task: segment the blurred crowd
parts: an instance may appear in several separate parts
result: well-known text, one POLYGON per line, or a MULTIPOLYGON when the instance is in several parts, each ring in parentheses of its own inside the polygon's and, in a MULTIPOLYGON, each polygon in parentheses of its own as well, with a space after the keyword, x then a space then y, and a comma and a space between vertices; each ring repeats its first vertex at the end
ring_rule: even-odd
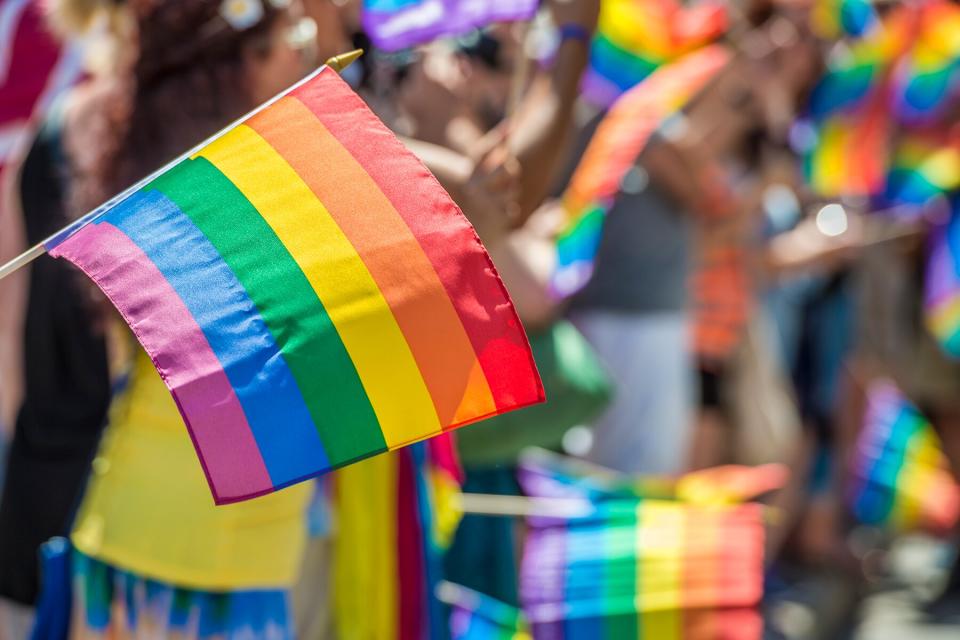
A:
MULTIPOLYGON (((151 363, 99 293, 64 262, 44 259, 0 282, 0 450, 5 460, 0 501, 0 640, 28 638, 449 638, 448 610, 434 587, 446 580, 518 609, 523 607, 520 558, 528 532, 531 489, 517 475, 531 446, 563 455, 564 475, 624 481, 702 477, 721 494, 751 471, 775 469, 773 484, 746 497, 765 504, 764 603, 817 572, 840 574, 846 593, 861 595, 883 574, 883 550, 899 535, 922 532, 946 542, 936 589, 921 604, 934 616, 960 616, 960 569, 953 568, 959 500, 954 475, 960 471, 960 9, 949 0, 731 0, 686 4, 663 0, 545 0, 532 21, 495 24, 399 51, 380 50, 365 31, 362 0, 0 0, 0 263, 14 257, 294 83, 332 56, 360 47, 367 53, 341 75, 435 175, 473 224, 515 302, 544 380, 548 403, 464 428, 445 446, 387 455, 247 503, 215 508, 181 418, 151 363), (427 477, 440 466, 458 483, 415 490, 415 516, 405 515, 403 478, 427 477), (634 47, 611 74, 603 43, 618 38, 634 47), (470 495, 502 498, 508 518, 470 508, 470 495)), ((843 637, 779 627, 772 616, 766 637, 843 637)), ((694 637, 747 638, 719 632, 694 637)))

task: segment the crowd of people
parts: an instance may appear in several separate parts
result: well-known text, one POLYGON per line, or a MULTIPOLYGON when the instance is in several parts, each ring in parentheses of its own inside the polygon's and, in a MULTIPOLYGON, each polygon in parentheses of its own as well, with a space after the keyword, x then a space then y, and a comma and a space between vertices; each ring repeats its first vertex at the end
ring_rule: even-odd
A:
MULTIPOLYGON (((949 1, 733 0, 689 6, 664 0, 546 0, 530 22, 497 23, 400 51, 379 50, 365 31, 362 0, 0 0, 0 263, 47 237, 290 86, 331 57, 359 47, 367 52, 341 75, 437 178, 472 223, 509 291, 529 337, 548 402, 460 429, 445 445, 388 454, 248 502, 215 507, 181 415, 149 358, 102 294, 65 261, 44 259, 0 281, 0 470, 0 640, 30 638, 449 638, 448 614, 434 588, 444 579, 519 609, 519 559, 526 531, 518 519, 473 512, 443 487, 422 480, 438 465, 462 481, 454 494, 523 496, 516 470, 531 446, 578 458, 623 478, 677 478, 689 473, 775 464, 790 473, 762 499, 772 510, 764 545, 767 585, 789 582, 788 567, 841 569, 858 590, 873 571, 849 533, 866 525, 894 534, 925 528, 926 502, 941 508, 936 534, 950 541, 960 508, 954 481, 927 485, 904 522, 866 521, 857 496, 878 382, 932 427, 933 459, 921 461, 943 474, 960 473, 960 348, 952 331, 960 322, 960 210, 955 208, 960 179, 960 7, 949 1), (650 70, 612 97, 589 91, 601 40, 613 33, 643 44, 618 11, 624 5, 642 6, 660 43, 650 70), (596 228, 583 281, 569 288, 555 277, 565 258, 557 244, 592 206, 596 228), (930 77, 946 74, 934 99, 901 113, 894 103, 926 90, 909 85, 911 63, 930 77), (616 182, 597 202, 590 177, 616 182)), ((930 607, 960 613, 960 573, 944 560, 945 585, 930 607)), ((904 490, 895 477, 884 490, 904 490)))

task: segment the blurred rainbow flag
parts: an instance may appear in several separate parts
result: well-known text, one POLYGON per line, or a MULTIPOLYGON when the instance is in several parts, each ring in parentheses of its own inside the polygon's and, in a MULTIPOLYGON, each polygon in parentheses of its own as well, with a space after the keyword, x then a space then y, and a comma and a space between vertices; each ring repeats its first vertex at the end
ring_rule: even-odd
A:
POLYGON ((659 67, 715 40, 726 31, 728 24, 727 9, 722 2, 712 0, 688 7, 674 0, 603 0, 596 34, 592 43, 590 66, 585 76, 583 89, 586 97, 601 106, 610 106, 618 97, 638 84, 659 67))
POLYGON ((731 59, 731 52, 720 45, 712 45, 691 53, 659 69, 644 82, 628 91, 613 106, 600 124, 577 168, 563 199, 565 221, 556 241, 558 265, 552 281, 553 295, 563 298, 573 294, 586 284, 593 272, 593 263, 600 240, 605 216, 617 195, 623 178, 635 164, 651 135, 668 117, 684 107, 731 59))
POLYGON ((926 324, 945 352, 955 358, 960 358, 960 214, 956 200, 950 222, 935 230, 931 240, 931 250, 927 270, 925 301, 926 324))
POLYGON ((583 638, 654 638, 668 640, 755 640, 761 637, 762 623, 756 608, 763 593, 764 506, 741 502, 783 485, 784 470, 777 465, 758 468, 724 467, 691 474, 679 479, 629 477, 586 463, 541 451, 532 451, 522 456, 518 478, 525 494, 535 498, 587 500, 593 507, 589 515, 573 517, 528 517, 529 531, 521 571, 521 601, 534 638, 578 639, 583 638))
POLYGON ((960 187, 960 145, 942 140, 939 136, 934 138, 920 135, 904 135, 897 146, 889 172, 886 177, 885 198, 890 203, 923 205, 939 196, 947 196, 960 187))
POLYGON ((949 531, 960 516, 960 491, 949 472, 936 434, 932 426, 890 380, 876 380, 867 390, 867 411, 864 424, 855 449, 853 464, 854 477, 849 495, 854 515, 861 522, 901 531, 920 529, 941 532, 949 531))
POLYGON ((394 51, 425 43, 439 37, 463 35, 473 29, 497 22, 528 20, 534 16, 540 0, 363 0, 363 28, 376 46, 387 51, 394 51))
POLYGON ((871 0, 816 0, 811 9, 810 19, 812 28, 817 35, 824 39, 835 38, 845 35, 857 37, 862 36, 873 26, 877 23, 878 18, 875 9, 871 0))

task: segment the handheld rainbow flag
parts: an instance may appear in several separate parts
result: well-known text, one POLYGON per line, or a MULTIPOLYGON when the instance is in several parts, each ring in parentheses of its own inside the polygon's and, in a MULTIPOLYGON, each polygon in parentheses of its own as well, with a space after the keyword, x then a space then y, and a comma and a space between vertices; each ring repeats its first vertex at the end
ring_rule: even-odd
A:
POLYGON ((853 465, 854 478, 849 495, 854 515, 863 523, 887 527, 900 531, 921 528, 938 532, 950 531, 960 514, 960 491, 950 475, 933 427, 903 395, 891 381, 879 380, 871 384, 867 393, 867 414, 855 451, 853 465))
POLYGON ((462 586, 444 582, 441 586, 441 599, 451 607, 450 630, 452 640, 532 640, 527 623, 522 611, 482 594, 462 586))
POLYGON ((903 134, 894 153, 890 169, 886 177, 885 200, 891 203, 922 205, 939 196, 948 196, 960 187, 960 145, 918 135, 903 134))
POLYGON ((576 517, 540 516, 527 519, 530 527, 521 570, 521 600, 534 638, 653 638, 695 640, 754 640, 760 637, 763 625, 756 609, 763 592, 764 517, 762 505, 737 503, 735 496, 747 497, 780 485, 784 470, 727 467, 694 474, 678 481, 632 478, 542 452, 532 452, 522 459, 518 476, 525 495, 555 499, 589 499, 594 506, 589 515, 576 517), (681 493, 702 503, 684 503, 681 493))
POLYGON ((587 283, 593 271, 593 263, 600 240, 605 216, 619 191, 623 178, 634 165, 653 132, 672 114, 684 107, 731 58, 731 52, 719 45, 713 45, 694 52, 658 70, 648 79, 628 92, 616 102, 599 126, 572 178, 563 200, 566 220, 556 242, 558 263, 552 283, 555 296, 563 298, 573 294, 587 283))
POLYGON ((954 211, 948 224, 936 229, 932 237, 930 257, 927 267, 925 299, 925 313, 927 326, 940 344, 944 352, 954 358, 960 358, 960 205, 954 202, 954 211))
POLYGON ((640 83, 659 67, 713 41, 726 31, 728 24, 727 10, 722 2, 708 2, 688 7, 672 0, 602 0, 597 32, 592 43, 590 65, 584 77, 583 90, 586 97, 601 106, 610 106, 624 93, 640 83))
POLYGON ((332 70, 326 67, 72 233, 48 242, 50 254, 73 262, 95 281, 122 313, 161 374, 181 411, 218 504, 248 499, 385 451, 396 449, 475 421, 543 400, 543 392, 524 332, 507 293, 473 229, 425 167, 415 159, 332 70))
POLYGON ((443 36, 458 36, 491 23, 528 20, 532 18, 538 8, 539 0, 364 0, 363 24, 365 30, 376 46, 387 51, 395 51, 424 43, 443 36))
POLYGON ((876 11, 871 0, 816 0, 811 9, 810 19, 812 28, 816 34, 823 38, 835 38, 845 35, 860 37, 867 33, 878 21, 876 11))
POLYGON ((535 638, 654 638, 666 640, 759 639, 763 628, 757 608, 762 596, 764 528, 762 506, 756 504, 708 507, 652 500, 607 503, 592 516, 559 523, 531 523, 521 571, 521 598, 535 638))

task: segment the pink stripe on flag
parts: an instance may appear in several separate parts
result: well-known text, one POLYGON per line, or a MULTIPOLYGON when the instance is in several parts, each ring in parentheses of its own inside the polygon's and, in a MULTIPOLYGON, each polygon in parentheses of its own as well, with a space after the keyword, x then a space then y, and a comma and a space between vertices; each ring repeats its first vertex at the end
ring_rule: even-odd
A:
POLYGON ((202 430, 187 425, 217 503, 221 502, 220 496, 254 495, 272 491, 273 485, 241 405, 221 365, 191 313, 157 267, 129 237, 109 222, 89 225, 50 252, 55 257, 64 257, 76 265, 95 281, 120 311, 153 361, 177 403, 182 415, 192 415, 202 430), (128 322, 132 318, 141 318, 136 324, 128 322))

